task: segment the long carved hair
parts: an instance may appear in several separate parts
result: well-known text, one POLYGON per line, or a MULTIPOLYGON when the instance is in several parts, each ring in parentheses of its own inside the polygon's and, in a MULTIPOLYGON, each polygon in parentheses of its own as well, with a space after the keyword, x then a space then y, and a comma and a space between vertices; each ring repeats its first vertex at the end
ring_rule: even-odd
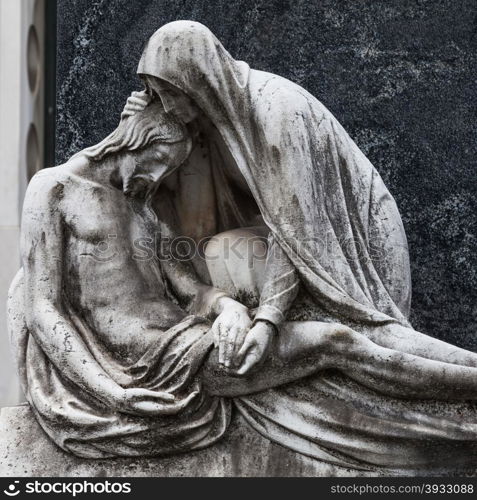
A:
POLYGON ((173 117, 165 112, 159 99, 156 98, 148 104, 144 110, 136 112, 133 116, 122 116, 119 124, 116 130, 99 143, 81 151, 74 156, 85 156, 92 161, 100 161, 108 156, 125 151, 135 151, 145 148, 153 142, 158 141, 171 144, 183 141, 190 140, 188 132, 185 126, 173 117))

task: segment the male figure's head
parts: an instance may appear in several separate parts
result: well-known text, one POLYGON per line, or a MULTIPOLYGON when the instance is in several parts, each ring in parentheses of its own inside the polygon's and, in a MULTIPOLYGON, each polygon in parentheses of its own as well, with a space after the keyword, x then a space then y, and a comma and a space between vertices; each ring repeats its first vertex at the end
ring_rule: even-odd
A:
POLYGON ((192 147, 192 140, 184 124, 169 114, 165 112, 160 100, 155 98, 145 109, 129 116, 123 115, 117 129, 100 143, 79 153, 85 156, 93 163, 98 163, 113 157, 119 161, 116 162, 115 178, 119 181, 125 195, 137 198, 146 198, 155 191, 161 180, 181 166, 190 154, 192 147))

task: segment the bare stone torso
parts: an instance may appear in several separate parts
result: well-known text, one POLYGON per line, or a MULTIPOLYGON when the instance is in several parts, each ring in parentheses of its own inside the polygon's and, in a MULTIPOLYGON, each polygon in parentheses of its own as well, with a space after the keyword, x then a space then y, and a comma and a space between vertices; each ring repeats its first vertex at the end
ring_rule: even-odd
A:
POLYGON ((137 359, 161 332, 171 327, 185 317, 185 312, 167 298, 159 262, 153 253, 154 243, 159 237, 155 216, 143 203, 126 198, 120 190, 110 186, 100 184, 72 175, 65 184, 62 203, 65 228, 64 290, 68 290, 68 299, 75 310, 82 311, 86 321, 110 350, 129 361, 137 359))

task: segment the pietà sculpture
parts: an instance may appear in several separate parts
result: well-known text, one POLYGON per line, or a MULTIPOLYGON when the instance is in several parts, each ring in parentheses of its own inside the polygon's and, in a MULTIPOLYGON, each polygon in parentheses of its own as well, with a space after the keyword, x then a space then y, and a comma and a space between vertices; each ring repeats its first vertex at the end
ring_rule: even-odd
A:
POLYGON ((477 452, 477 355, 413 330, 408 319, 411 289, 407 242, 397 206, 378 173, 330 112, 303 88, 281 77, 252 69, 244 62, 234 60, 205 25, 180 20, 163 26, 150 38, 137 69, 147 88, 130 96, 118 128, 102 142, 77 154, 65 164, 39 173, 31 180, 25 200, 22 231, 22 268, 12 284, 8 306, 12 343, 24 392, 41 426, 60 447, 81 457, 150 456, 190 451, 212 444, 226 433, 232 407, 256 430, 272 440, 316 459, 357 469, 381 468, 399 470, 472 466, 477 452))

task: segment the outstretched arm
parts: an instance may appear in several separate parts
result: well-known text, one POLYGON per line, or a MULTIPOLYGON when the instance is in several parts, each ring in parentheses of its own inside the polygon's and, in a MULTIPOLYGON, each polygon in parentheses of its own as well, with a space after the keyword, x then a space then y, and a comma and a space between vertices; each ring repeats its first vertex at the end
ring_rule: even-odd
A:
POLYGON ((64 193, 64 184, 53 179, 49 173, 43 172, 33 178, 27 191, 23 213, 21 251, 25 277, 25 299, 27 324, 33 336, 45 354, 62 375, 89 393, 117 410, 132 413, 162 409, 162 402, 174 400, 172 396, 149 391, 141 393, 144 399, 139 402, 137 392, 129 393, 120 386, 105 372, 92 355, 65 313, 62 300, 64 280, 63 273, 65 235, 65 224, 61 209, 64 193))

